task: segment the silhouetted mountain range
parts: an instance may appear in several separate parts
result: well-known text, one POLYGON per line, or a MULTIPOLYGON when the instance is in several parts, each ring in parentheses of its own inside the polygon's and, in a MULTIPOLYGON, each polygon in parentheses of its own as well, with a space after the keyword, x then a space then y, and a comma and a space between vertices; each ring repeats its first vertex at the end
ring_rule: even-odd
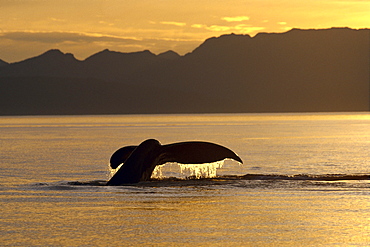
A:
POLYGON ((0 60, 0 115, 71 114, 115 114, 138 113, 225 113, 248 112, 302 112, 325 111, 369 111, 370 57, 370 29, 330 28, 332 29, 308 30, 294 29, 285 33, 261 33, 255 36, 230 34, 208 39, 191 53, 181 56, 172 51, 156 55, 147 50, 133 53, 124 53, 104 50, 89 57, 82 61, 78 60, 71 54, 65 54, 58 50, 50 50, 39 56, 9 64, 0 60))

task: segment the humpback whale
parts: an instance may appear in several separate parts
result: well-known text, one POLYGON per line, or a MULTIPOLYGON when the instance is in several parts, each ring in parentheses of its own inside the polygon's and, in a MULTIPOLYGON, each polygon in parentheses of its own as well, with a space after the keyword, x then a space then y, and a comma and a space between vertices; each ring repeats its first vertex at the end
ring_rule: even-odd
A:
POLYGON ((243 163, 240 157, 231 150, 223 146, 214 143, 198 141, 181 142, 163 145, 161 145, 159 141, 154 139, 150 139, 143 141, 139 146, 126 146, 121 148, 114 152, 110 159, 110 164, 111 168, 116 169, 119 165, 123 163, 121 167, 107 183, 107 185, 113 186, 136 183, 149 180, 156 166, 161 165, 167 162, 175 162, 185 164, 195 164, 210 163, 227 159, 232 159, 241 163, 243 163))

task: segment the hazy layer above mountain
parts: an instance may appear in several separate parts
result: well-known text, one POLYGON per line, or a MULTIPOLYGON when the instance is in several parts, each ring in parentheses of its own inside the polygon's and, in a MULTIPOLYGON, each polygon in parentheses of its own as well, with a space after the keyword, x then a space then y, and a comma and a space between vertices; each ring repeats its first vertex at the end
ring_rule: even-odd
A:
POLYGON ((93 114, 116 113, 186 113, 209 112, 277 112, 316 111, 369 111, 370 29, 357 30, 346 28, 335 28, 319 30, 306 30, 294 29, 285 33, 262 33, 254 36, 230 34, 208 39, 191 53, 181 56, 172 51, 156 55, 148 51, 124 53, 105 50, 95 54, 82 61, 76 60, 72 54, 65 54, 57 50, 51 50, 39 56, 16 63, 0 65, 0 114, 6 115, 29 114, 93 114), (49 103, 46 111, 42 105, 49 103))

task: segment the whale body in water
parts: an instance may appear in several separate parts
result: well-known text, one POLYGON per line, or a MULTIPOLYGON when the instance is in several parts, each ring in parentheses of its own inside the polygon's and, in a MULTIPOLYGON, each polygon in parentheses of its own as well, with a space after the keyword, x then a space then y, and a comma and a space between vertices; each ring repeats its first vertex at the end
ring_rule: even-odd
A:
POLYGON ((181 142, 163 145, 161 145, 159 141, 154 139, 149 139, 144 141, 139 146, 126 146, 114 152, 110 159, 110 164, 111 168, 116 169, 119 165, 123 163, 121 167, 107 183, 107 185, 113 186, 136 183, 149 180, 156 166, 164 164, 168 162, 175 162, 185 164, 195 164, 210 163, 227 159, 232 159, 241 163, 243 163, 240 157, 231 150, 223 146, 214 143, 198 141, 181 142))

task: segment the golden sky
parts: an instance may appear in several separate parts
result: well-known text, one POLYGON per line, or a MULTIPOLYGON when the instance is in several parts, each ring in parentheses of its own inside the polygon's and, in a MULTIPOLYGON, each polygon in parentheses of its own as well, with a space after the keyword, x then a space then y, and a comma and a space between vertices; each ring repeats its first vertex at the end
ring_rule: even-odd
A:
POLYGON ((173 50, 181 54, 189 53, 206 39, 210 37, 231 33, 255 35, 259 32, 284 32, 293 28, 324 28, 337 27, 370 28, 370 0, 217 0, 0 0, 0 59, 10 62, 19 61, 42 53, 50 49, 57 49, 74 54, 76 58, 83 59, 103 49, 124 52, 138 51, 148 49, 156 54, 169 50, 173 50))

